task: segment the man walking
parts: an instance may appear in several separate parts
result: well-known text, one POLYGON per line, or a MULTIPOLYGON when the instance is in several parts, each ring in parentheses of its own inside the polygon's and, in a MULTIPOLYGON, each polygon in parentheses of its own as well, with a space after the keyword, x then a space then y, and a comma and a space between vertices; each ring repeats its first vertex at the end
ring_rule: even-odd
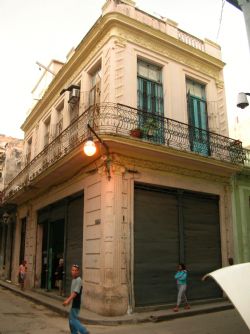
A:
POLYGON ((74 264, 71 268, 72 283, 71 284, 71 293, 70 295, 63 303, 64 306, 69 305, 72 301, 72 306, 69 315, 69 325, 71 332, 71 334, 89 334, 89 332, 80 322, 78 318, 80 310, 81 301, 82 285, 82 281, 80 275, 79 277, 80 271, 80 269, 78 265, 74 264))

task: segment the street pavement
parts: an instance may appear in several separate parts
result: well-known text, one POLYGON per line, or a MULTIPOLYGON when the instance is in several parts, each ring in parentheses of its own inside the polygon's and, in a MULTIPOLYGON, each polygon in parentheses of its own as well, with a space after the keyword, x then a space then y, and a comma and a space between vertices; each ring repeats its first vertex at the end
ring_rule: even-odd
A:
POLYGON ((57 333, 55 334, 69 333, 67 318, 61 316, 57 313, 50 310, 46 307, 31 301, 13 292, 2 287, 0 287, 0 334, 40 334, 44 333, 48 334, 57 333))
MULTIPOLYGON (((110 325, 90 324, 86 325, 91 334, 159 334, 248 334, 249 331, 241 318, 235 309, 232 308, 227 310, 194 315, 186 317, 176 318, 169 321, 135 323, 135 324, 130 323, 119 325, 117 321, 110 325)), ((68 322, 67 317, 62 315, 39 303, 31 300, 15 292, 0 286, 0 334, 40 334, 44 333, 49 334, 63 334, 70 333, 68 326, 68 322)))
MULTIPOLYGON (((231 309, 233 308, 232 304, 226 299, 217 299, 219 300, 208 301, 192 302, 190 311, 181 309, 178 313, 174 313, 172 310, 173 305, 160 310, 147 310, 143 312, 134 312, 131 314, 124 314, 126 315, 112 317, 102 316, 81 307, 80 318, 84 323, 89 324, 104 325, 111 326, 119 324, 135 324, 149 322, 158 322, 168 320, 172 320, 178 318, 194 316, 195 315, 221 311, 231 309)), ((42 290, 25 290, 24 292, 20 290, 19 286, 10 282, 0 280, 0 286, 4 287, 38 304, 45 306, 61 315, 66 316, 68 315, 68 308, 62 307, 63 298, 55 295, 53 292, 45 292, 42 290)))

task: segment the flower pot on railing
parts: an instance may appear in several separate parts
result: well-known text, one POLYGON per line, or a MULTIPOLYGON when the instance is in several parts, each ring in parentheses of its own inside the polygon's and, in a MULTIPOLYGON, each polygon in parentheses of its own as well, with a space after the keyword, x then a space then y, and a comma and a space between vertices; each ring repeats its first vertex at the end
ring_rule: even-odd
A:
POLYGON ((154 136, 156 134, 157 128, 157 120, 153 117, 148 117, 145 121, 143 125, 143 132, 145 136, 149 138, 154 136))
POLYGON ((131 130, 130 131, 130 135, 133 137, 137 138, 141 138, 142 136, 142 130, 140 128, 136 128, 131 130))

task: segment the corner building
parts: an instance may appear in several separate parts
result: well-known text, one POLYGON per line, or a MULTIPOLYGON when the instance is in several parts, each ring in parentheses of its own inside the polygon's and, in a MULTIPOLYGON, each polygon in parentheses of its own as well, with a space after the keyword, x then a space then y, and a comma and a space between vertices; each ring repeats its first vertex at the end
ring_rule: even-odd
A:
POLYGON ((4 191, 4 202, 17 206, 12 263, 12 281, 16 280, 20 254, 28 261, 27 283, 30 287, 55 290, 54 271, 60 257, 65 259, 65 286, 69 289, 71 264, 76 262, 82 265, 84 307, 97 313, 109 316, 120 315, 143 307, 175 303, 176 291, 173 275, 179 262, 185 262, 190 270, 189 285, 189 300, 218 298, 222 296, 221 290, 212 282, 200 282, 203 275, 228 263, 228 258, 233 257, 230 180, 233 174, 240 170, 242 161, 242 144, 228 137, 227 119, 224 93, 223 68, 219 46, 208 39, 203 41, 179 29, 177 23, 170 20, 164 21, 137 9, 133 0, 116 1, 107 0, 102 9, 102 14, 52 81, 39 102, 35 105, 22 126, 25 133, 26 166, 10 183, 4 191), (91 135, 98 149, 92 157, 87 157, 82 150, 84 144, 91 135))

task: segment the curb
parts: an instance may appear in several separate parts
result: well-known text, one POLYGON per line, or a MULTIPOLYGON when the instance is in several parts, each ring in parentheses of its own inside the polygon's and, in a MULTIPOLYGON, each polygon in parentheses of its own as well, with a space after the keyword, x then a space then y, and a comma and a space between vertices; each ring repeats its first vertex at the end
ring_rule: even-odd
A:
POLYGON ((150 316, 150 321, 155 322, 159 322, 168 320, 172 320, 178 318, 188 317, 197 315, 206 314, 210 313, 223 311, 227 310, 232 309, 234 308, 232 304, 227 304, 229 305, 224 305, 214 306, 210 308, 199 309, 195 310, 189 310, 188 312, 184 312, 169 314, 157 316, 150 316))
MULTIPOLYGON (((137 324, 151 322, 158 322, 177 319, 180 318, 210 313, 228 310, 235 307, 229 302, 219 303, 221 302, 217 302, 212 304, 208 302, 205 307, 193 309, 183 312, 181 311, 177 313, 167 313, 170 310, 166 310, 166 314, 156 315, 152 315, 154 314, 144 316, 141 314, 137 317, 115 319, 93 319, 80 315, 79 318, 84 324, 93 325, 114 326, 132 324, 137 324)), ((0 280, 0 286, 13 292, 14 293, 19 295, 34 302, 44 306, 61 315, 68 318, 69 311, 61 306, 55 304, 55 300, 52 296, 46 296, 46 298, 51 298, 51 302, 39 298, 39 292, 36 296, 32 295, 33 291, 31 290, 26 290, 31 292, 29 293, 18 290, 16 286, 10 283, 6 283, 0 280)), ((154 311, 151 312, 154 313, 154 311)))

